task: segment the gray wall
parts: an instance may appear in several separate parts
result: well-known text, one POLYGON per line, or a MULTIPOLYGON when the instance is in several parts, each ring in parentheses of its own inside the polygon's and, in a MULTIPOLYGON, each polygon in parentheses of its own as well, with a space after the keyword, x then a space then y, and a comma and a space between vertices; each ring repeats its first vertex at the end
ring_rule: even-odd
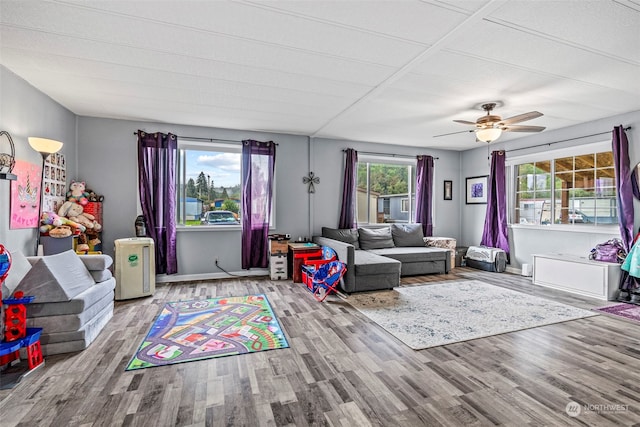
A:
POLYGON ((321 234, 321 226, 337 227, 340 213, 341 198, 344 166, 344 149, 351 148, 362 151, 414 156, 421 154, 431 155, 438 158, 434 163, 434 210, 433 214, 434 224, 434 235, 460 239, 460 202, 464 203, 463 194, 454 187, 453 200, 443 201, 443 180, 451 180, 455 183, 459 181, 460 171, 460 152, 426 149, 402 146, 317 138, 312 140, 311 147, 311 154, 312 169, 320 179, 320 184, 316 186, 316 193, 311 197, 313 234, 321 234))
MULTIPOLYGON (((309 198, 301 178, 308 173, 308 143, 306 137, 290 135, 252 132, 122 120, 78 117, 78 173, 80 178, 88 182, 95 191, 105 196, 103 207, 103 252, 113 255, 114 240, 134 236, 134 220, 140 212, 137 185, 137 138, 133 133, 139 129, 149 132, 170 132, 181 136, 237 140, 247 139, 272 140, 278 144, 276 155, 276 203, 275 207, 276 223, 272 232, 289 233, 295 236, 308 236, 309 198)), ((228 271, 237 271, 241 269, 240 230, 217 231, 203 231, 199 229, 178 231, 177 241, 179 274, 198 274, 219 273, 213 262, 217 256, 220 265, 228 271)))
MULTIPOLYGON (((614 126, 620 125, 633 127, 626 132, 629 140, 629 154, 632 168, 640 161, 640 111, 602 119, 585 124, 533 135, 518 140, 491 144, 491 150, 505 149, 509 159, 509 150, 519 149, 511 153, 518 156, 585 144, 611 140, 611 132, 614 126), (583 138, 582 137, 607 131, 608 134, 583 138), (572 139, 571 141, 555 143, 553 142, 572 139)), ((619 237, 619 233, 599 232, 595 229, 590 233, 559 231, 543 227, 531 228, 514 226, 509 228, 509 238, 511 250, 511 267, 518 269, 525 263, 532 264, 532 254, 541 253, 565 253, 586 257, 594 246, 613 237, 619 237)), ((461 237, 461 244, 466 246, 479 244, 482 234, 486 205, 465 205, 463 200, 461 237)), ((461 159, 463 172, 460 180, 462 185, 465 177, 488 175, 489 167, 487 145, 464 152, 461 159)), ((640 201, 634 200, 636 233, 640 223, 640 201)))
MULTIPOLYGON (((302 136, 241 131, 99 118, 78 117, 78 179, 84 180, 97 192, 105 196, 103 207, 103 251, 113 255, 114 240, 134 236, 134 219, 139 213, 139 205, 137 197, 136 138, 133 134, 136 130, 170 132, 183 136, 240 140, 245 139, 272 140, 278 143, 276 159, 276 224, 272 232, 309 237, 320 232, 322 226, 337 227, 342 184, 342 175, 344 159, 342 149, 350 147, 360 150, 412 155, 427 154, 437 156, 434 180, 436 192, 434 214, 436 221, 435 234, 458 238, 460 193, 454 195, 454 201, 443 201, 443 180, 457 180, 460 153, 346 141, 321 139, 310 140, 302 136), (309 194, 301 179, 311 171, 321 178, 315 193, 309 194)), ((206 231, 190 229, 178 231, 178 270, 180 275, 193 275, 219 273, 212 261, 218 256, 220 265, 228 271, 239 271, 241 267, 240 230, 218 231, 206 231)))
MULTIPOLYGON (((9 133, 14 143, 16 159, 42 165, 42 156, 29 146, 27 138, 33 136, 55 139, 65 143, 61 151, 65 156, 66 162, 67 177, 73 177, 76 172, 76 116, 3 66, 0 66, 0 129, 9 133)), ((10 206, 10 181, 0 179, 0 242, 11 251, 20 251, 27 255, 35 255, 36 229, 21 229, 9 230, 10 206)), ((9 152, 9 145, 3 144, 0 148, 1 152, 9 152)))

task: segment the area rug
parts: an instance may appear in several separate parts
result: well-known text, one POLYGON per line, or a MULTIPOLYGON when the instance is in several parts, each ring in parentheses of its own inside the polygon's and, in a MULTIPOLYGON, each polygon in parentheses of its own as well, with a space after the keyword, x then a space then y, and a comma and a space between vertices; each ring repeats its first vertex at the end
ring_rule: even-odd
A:
POLYGON ((125 370, 131 370, 199 360, 290 347, 265 295, 260 294, 240 297, 228 297, 200 300, 172 302, 167 303, 151 327, 151 329, 125 370))
POLYGON ((596 313, 474 280, 445 282, 408 287, 401 287, 388 291, 353 294, 347 299, 348 303, 408 346, 416 350, 505 333, 597 315, 596 313))
POLYGON ((621 303, 615 305, 594 309, 597 311, 636 321, 640 323, 640 306, 632 304, 621 303))

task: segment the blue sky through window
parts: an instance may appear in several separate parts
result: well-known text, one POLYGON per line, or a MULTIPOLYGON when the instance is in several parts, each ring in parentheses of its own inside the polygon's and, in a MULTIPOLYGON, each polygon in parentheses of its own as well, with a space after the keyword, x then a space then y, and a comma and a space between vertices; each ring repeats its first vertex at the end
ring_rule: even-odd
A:
POLYGON ((196 181, 198 176, 201 171, 213 180, 215 187, 232 187, 240 184, 241 160, 241 153, 208 151, 190 150, 186 150, 186 180, 192 179, 196 181))

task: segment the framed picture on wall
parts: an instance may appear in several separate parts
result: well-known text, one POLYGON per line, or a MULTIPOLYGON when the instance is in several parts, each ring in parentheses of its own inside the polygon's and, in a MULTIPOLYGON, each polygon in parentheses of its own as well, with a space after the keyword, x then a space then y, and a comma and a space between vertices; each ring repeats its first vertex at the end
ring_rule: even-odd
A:
POLYGON ((452 181, 450 180, 445 180, 444 183, 444 200, 452 200, 452 181))
POLYGON ((466 178, 466 204, 487 204, 487 190, 488 192, 487 182, 488 176, 479 176, 475 177, 470 177, 466 178))

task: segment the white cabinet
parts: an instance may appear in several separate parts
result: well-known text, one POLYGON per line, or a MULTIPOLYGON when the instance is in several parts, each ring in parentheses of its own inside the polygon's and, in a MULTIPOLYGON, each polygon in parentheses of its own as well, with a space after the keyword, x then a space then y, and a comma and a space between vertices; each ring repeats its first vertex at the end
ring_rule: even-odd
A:
POLYGON ((561 254, 533 254, 533 284, 539 285, 603 300, 616 300, 621 270, 620 264, 595 261, 580 256, 561 254))

